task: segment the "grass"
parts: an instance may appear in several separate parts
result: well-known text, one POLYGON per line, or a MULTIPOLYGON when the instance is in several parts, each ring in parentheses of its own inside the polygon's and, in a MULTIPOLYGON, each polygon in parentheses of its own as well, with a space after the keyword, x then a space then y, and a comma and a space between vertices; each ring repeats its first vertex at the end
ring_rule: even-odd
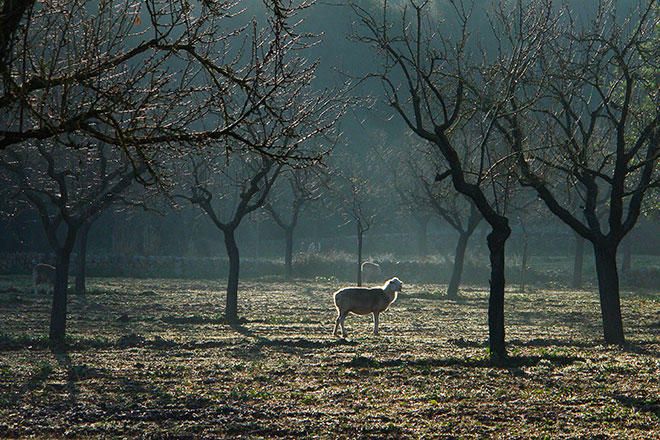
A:
POLYGON ((657 294, 627 292, 622 298, 628 346, 620 348, 602 346, 597 292, 590 290, 532 290, 524 294, 511 290, 506 301, 507 337, 511 361, 505 368, 491 365, 487 356, 487 293, 481 289, 465 290, 460 301, 449 301, 433 293, 443 291, 445 286, 409 284, 392 308, 381 317, 381 336, 371 336, 371 318, 351 316, 347 321, 349 341, 330 337, 334 316, 331 294, 337 283, 330 279, 284 283, 255 280, 241 284, 240 312, 248 321, 233 329, 223 321, 223 281, 141 279, 90 279, 91 296, 71 298, 66 349, 53 353, 46 342, 50 302, 48 297, 30 293, 28 277, 1 277, 0 290, 0 437, 111 437, 338 438, 651 438, 660 431, 660 304, 657 294))

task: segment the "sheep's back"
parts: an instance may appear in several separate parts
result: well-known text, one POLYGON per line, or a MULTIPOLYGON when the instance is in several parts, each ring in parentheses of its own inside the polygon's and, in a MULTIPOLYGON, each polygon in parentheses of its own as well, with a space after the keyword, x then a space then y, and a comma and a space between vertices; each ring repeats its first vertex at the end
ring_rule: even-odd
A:
POLYGON ((349 288, 344 288, 334 293, 335 306, 340 310, 352 312, 358 314, 367 314, 377 310, 381 310, 385 306, 387 302, 384 296, 383 290, 378 288, 364 288, 353 287, 349 288))

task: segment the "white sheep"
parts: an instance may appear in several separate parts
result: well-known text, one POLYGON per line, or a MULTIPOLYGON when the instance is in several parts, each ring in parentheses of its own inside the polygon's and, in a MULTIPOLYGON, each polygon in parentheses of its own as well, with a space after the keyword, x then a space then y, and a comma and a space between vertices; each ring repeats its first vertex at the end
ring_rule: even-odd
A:
POLYGON ((403 283, 396 277, 389 280, 381 287, 374 288, 358 287, 343 288, 334 293, 334 299, 338 314, 333 333, 336 337, 339 326, 341 326, 342 336, 346 338, 346 332, 344 328, 344 321, 350 312, 360 315, 366 315, 372 313, 374 322, 374 334, 378 335, 379 314, 387 309, 397 298, 397 292, 401 291, 403 283))
POLYGON ((48 291, 52 290, 54 288, 55 278, 55 267, 47 264, 39 263, 34 266, 32 275, 33 275, 34 294, 36 294, 45 286, 45 290, 48 291))
POLYGON ((381 275, 382 273, 380 265, 374 262, 366 261, 361 264, 361 274, 362 274, 361 278, 363 283, 373 283, 377 281, 382 280, 381 275))

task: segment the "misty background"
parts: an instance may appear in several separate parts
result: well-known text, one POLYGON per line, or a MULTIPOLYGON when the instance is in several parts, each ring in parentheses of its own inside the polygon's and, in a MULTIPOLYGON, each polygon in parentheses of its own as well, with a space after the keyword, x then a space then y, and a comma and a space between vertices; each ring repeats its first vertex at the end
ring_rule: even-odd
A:
MULTIPOLYGON (((364 203, 373 218, 372 225, 364 236, 364 260, 380 262, 386 274, 396 274, 411 282, 448 283, 458 234, 439 214, 419 212, 423 209, 409 206, 399 192, 405 182, 391 171, 406 160, 418 140, 412 139, 403 123, 381 99, 382 85, 378 80, 362 80, 379 62, 379 55, 366 45, 357 43, 354 37, 360 26, 352 9, 339 3, 321 2, 301 12, 302 30, 316 34, 316 43, 308 49, 305 56, 320 63, 312 86, 320 90, 350 85, 350 93, 361 103, 350 108, 338 124, 341 134, 322 169, 349 169, 371 188, 378 189, 366 195, 364 203)), ((189 277, 223 278, 227 274, 226 255, 221 234, 198 207, 152 194, 149 209, 114 206, 104 211, 91 227, 88 243, 88 276, 189 277)), ((338 201, 328 189, 320 189, 317 200, 303 206, 293 240, 293 275, 299 277, 335 277, 341 280, 353 280, 355 271, 356 233, 354 225, 338 207, 338 201)), ((512 235, 506 250, 509 257, 508 280, 511 284, 519 283, 522 254, 526 255, 530 281, 569 285, 577 240, 574 232, 554 217, 532 193, 523 190, 526 206, 511 213, 512 235)), ((0 273, 30 273, 34 261, 55 262, 36 210, 22 209, 0 217, 0 273)), ((284 233, 265 209, 259 209, 247 216, 236 232, 242 259, 241 277, 278 276, 283 272, 285 246, 284 233)), ((655 210, 643 216, 620 248, 623 286, 657 286, 660 268, 649 265, 650 258, 660 255, 660 224, 655 210)), ((488 283, 488 254, 485 238, 490 226, 482 220, 468 243, 464 281, 470 284, 484 285, 488 283)), ((241 2, 246 10, 238 20, 264 20, 264 9, 261 1, 241 2)), ((568 1, 578 20, 588 20, 595 12, 595 2, 568 1)), ((471 32, 478 36, 480 27, 488 25, 485 9, 476 4, 471 32)), ((585 247, 584 277, 587 282, 595 282, 591 248, 585 247)), ((270 197, 276 206, 288 206, 290 197, 285 188, 276 187, 270 197)), ((435 2, 434 8, 440 18, 448 6, 447 2, 435 2)), ((616 2, 622 13, 636 5, 635 1, 616 2)))

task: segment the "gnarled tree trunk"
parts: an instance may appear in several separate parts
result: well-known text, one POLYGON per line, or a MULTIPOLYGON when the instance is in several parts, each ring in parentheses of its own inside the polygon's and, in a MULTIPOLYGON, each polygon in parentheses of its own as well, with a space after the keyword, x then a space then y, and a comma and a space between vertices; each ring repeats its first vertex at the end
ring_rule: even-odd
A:
POLYGON ((488 311, 489 333, 489 346, 491 359, 497 362, 502 362, 506 359, 505 337, 504 314, 505 266, 505 243, 511 232, 508 225, 501 225, 497 227, 494 226, 487 238, 491 268, 489 306, 488 311))
POLYGON ((54 343, 59 343, 63 342, 66 332, 67 309, 68 295, 68 279, 70 260, 72 249, 61 248, 56 251, 55 280, 51 313, 49 340, 54 343))
POLYGON ((458 239, 456 247, 453 268, 451 277, 447 291, 447 298, 454 299, 458 298, 458 291, 462 276, 466 250, 470 234, 466 232, 461 232, 458 239))
POLYGON ((362 286, 362 274, 361 267, 362 263, 363 241, 363 236, 364 232, 360 220, 357 223, 357 236, 358 244, 357 267, 357 286, 362 286))
POLYGON ((63 342, 66 334, 67 309, 68 295, 68 279, 71 256, 79 229, 79 224, 68 224, 66 234, 63 243, 59 244, 56 235, 56 230, 52 227, 47 228, 47 234, 50 242, 56 252, 55 278, 49 334, 49 339, 51 343, 59 344, 63 342))
POLYGON ((522 253, 521 258, 520 281, 520 292, 524 293, 526 290, 526 280, 528 259, 529 241, 529 235, 523 223, 522 226, 523 234, 522 253))
POLYGON ((585 239, 575 231, 575 249, 573 269, 573 274, 571 286, 574 288, 582 288, 582 279, 584 256, 584 245, 585 239))
POLYGON ((226 298, 225 319, 232 324, 238 322, 238 312, 237 308, 238 294, 238 285, 240 265, 239 250, 235 238, 235 229, 229 228, 223 230, 226 249, 229 261, 228 280, 226 298))
POLYGON ((605 343, 623 345, 625 342, 620 303, 619 281, 617 269, 616 256, 617 246, 610 243, 594 243, 595 260, 598 279, 599 291, 605 343))
POLYGON ((88 238, 88 234, 91 227, 91 222, 86 222, 81 228, 79 233, 78 240, 75 283, 75 291, 77 295, 82 295, 86 294, 86 259, 88 238))
POLYGON ((290 227, 285 229, 285 280, 292 280, 292 267, 293 245, 293 234, 294 228, 290 227))

